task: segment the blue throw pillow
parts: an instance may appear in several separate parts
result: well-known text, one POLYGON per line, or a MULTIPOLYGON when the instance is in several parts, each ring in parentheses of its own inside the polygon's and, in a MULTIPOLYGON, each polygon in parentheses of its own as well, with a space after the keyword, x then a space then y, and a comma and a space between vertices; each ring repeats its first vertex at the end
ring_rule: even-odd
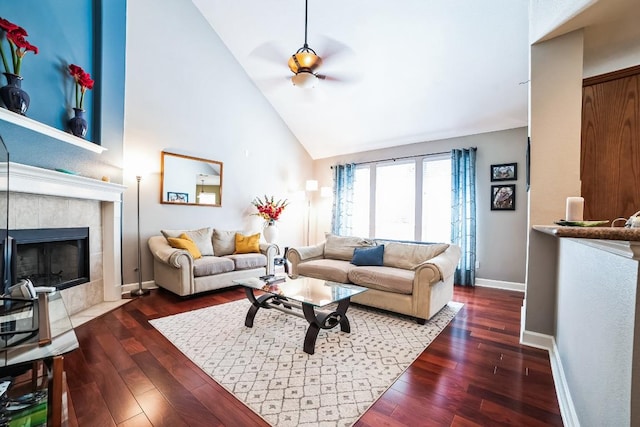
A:
POLYGON ((367 247, 355 248, 353 256, 351 263, 357 266, 383 266, 383 261, 384 245, 378 245, 380 246, 367 247))

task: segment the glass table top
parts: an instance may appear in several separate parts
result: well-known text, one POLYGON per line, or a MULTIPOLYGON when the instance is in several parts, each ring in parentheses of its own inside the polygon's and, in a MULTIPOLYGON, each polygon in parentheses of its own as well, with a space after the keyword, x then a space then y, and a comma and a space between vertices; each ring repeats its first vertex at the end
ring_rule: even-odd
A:
POLYGON ((0 367, 3 367, 67 353, 79 346, 69 315, 59 292, 58 291, 36 301, 19 302, 3 300, 3 305, 0 309, 0 367), (46 307, 38 307, 42 303, 46 307), (47 329, 45 334, 43 326, 47 329), (47 313, 43 318, 42 313, 47 313), (46 339, 42 335, 46 335, 46 339))
POLYGON ((301 276, 295 279, 284 276, 279 276, 286 280, 269 284, 258 278, 237 279, 232 282, 242 286, 259 290, 293 300, 319 307, 348 298, 366 291, 368 288, 362 287, 355 285, 334 282, 301 276))

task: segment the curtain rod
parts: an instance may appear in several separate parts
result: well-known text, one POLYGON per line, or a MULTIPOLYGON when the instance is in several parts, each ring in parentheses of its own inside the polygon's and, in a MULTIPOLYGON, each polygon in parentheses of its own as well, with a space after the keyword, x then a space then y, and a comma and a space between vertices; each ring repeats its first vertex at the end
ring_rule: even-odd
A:
MULTIPOLYGON (((426 157, 446 154, 450 154, 450 151, 444 151, 446 152, 441 152, 422 154, 406 156, 396 157, 384 159, 375 160, 360 162, 354 162, 355 165, 359 165, 375 163, 389 161, 393 161, 413 158, 426 157)), ((333 170, 333 165, 329 167, 333 170)))

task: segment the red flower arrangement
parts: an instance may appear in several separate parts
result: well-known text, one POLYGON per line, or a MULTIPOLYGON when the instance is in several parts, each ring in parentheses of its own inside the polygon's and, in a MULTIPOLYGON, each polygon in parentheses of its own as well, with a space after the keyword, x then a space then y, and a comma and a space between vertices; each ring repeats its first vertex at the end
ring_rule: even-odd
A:
POLYGON ((0 45, 0 53, 4 66, 5 72, 20 75, 22 60, 26 53, 30 51, 34 52, 34 54, 38 54, 38 48, 27 41, 26 38, 28 35, 25 29, 3 18, 0 18, 0 28, 4 33, 9 44, 11 52, 11 67, 8 62, 1 44, 0 45))
POLYGON ((82 68, 74 64, 70 64, 69 69, 70 75, 74 78, 75 82, 75 104, 77 109, 83 109, 84 97, 86 90, 91 90, 94 85, 94 80, 92 80, 90 74, 85 72, 82 68))
POLYGON ((263 201, 260 197, 256 197, 252 203, 257 209, 258 213, 252 214, 260 216, 266 221, 270 224, 278 220, 281 214, 285 208, 288 204, 288 200, 281 200, 275 201, 273 196, 269 197, 265 195, 263 201))

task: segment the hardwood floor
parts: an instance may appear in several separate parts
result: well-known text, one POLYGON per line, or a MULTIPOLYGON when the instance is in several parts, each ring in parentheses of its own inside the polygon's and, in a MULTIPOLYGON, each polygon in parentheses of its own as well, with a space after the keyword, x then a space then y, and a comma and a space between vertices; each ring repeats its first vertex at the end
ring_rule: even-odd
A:
MULTIPOLYGON (((414 363, 357 422, 354 426, 454 426, 463 427, 483 425, 562 426, 547 352, 518 345, 522 293, 484 288, 456 288, 454 300, 465 303, 464 308, 414 363)), ((264 421, 223 389, 170 344, 147 321, 151 319, 244 298, 244 292, 238 288, 187 299, 182 299, 162 290, 154 291, 76 329, 81 347, 64 358, 69 392, 69 426, 208 426, 267 426, 264 421)))

